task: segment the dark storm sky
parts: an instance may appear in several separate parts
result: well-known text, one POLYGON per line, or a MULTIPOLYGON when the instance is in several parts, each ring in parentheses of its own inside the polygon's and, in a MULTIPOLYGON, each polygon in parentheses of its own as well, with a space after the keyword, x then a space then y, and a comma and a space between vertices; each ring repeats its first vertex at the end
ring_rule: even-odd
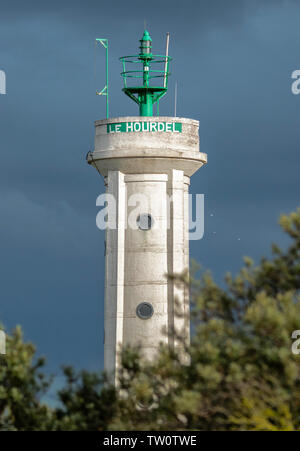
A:
POLYGON ((110 52, 111 117, 137 114, 137 107, 121 91, 119 56, 136 53, 146 19, 156 53, 164 53, 166 31, 171 33, 170 55, 174 58, 168 96, 161 103, 161 115, 173 115, 174 83, 178 82, 178 115, 200 120, 201 151, 208 153, 208 165, 197 173, 192 180, 191 192, 205 194, 205 235, 202 241, 192 242, 191 256, 210 269, 219 282, 227 270, 238 271, 244 254, 257 258, 268 253, 271 241, 286 243, 277 225, 278 216, 299 206, 300 97, 291 94, 291 73, 300 67, 300 1, 251 0, 153 1, 9 1, 2 0, 0 11, 0 67, 7 75, 7 94, 0 96, 0 132, 1 154, 0 177, 0 238, 1 248, 0 319, 8 330, 18 323, 23 326, 26 338, 35 341, 39 352, 47 356, 50 369, 55 371, 62 362, 93 370, 102 367, 103 350, 104 234, 96 228, 96 197, 103 192, 103 182, 97 173, 85 163, 85 155, 93 146, 94 130, 93 121, 105 117, 105 99, 94 95, 104 84, 104 52, 97 48, 96 81, 94 75, 94 38, 101 37, 109 38, 110 52))

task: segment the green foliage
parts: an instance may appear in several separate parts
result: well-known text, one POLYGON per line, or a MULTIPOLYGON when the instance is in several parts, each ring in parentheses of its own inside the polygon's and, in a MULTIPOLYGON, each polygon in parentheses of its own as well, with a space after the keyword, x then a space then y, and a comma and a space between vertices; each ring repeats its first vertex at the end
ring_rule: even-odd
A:
POLYGON ((32 364, 34 353, 33 345, 23 344, 19 330, 9 340, 9 348, 6 367, 0 367, 0 424, 19 429, 102 430, 279 430, 300 430, 300 357, 291 353, 291 335, 294 330, 300 330, 300 210, 289 215, 280 217, 281 228, 291 237, 291 245, 284 251, 273 245, 271 258, 263 258, 257 266, 247 257, 244 266, 236 276, 227 275, 225 288, 218 287, 208 271, 188 281, 186 274, 176 278, 179 283, 188 283, 191 291, 193 332, 191 344, 181 343, 180 351, 173 351, 162 345, 156 361, 149 363, 142 362, 138 349, 124 348, 118 376, 118 391, 108 384, 107 378, 86 372, 76 373, 70 368, 65 368, 66 385, 59 393, 60 407, 50 410, 39 402, 40 393, 47 387, 47 383, 38 374, 40 364, 32 364))
POLYGON ((54 429, 67 431, 78 430, 106 430, 115 410, 116 398, 116 393, 114 388, 108 384, 107 379, 104 375, 100 377, 96 374, 83 371, 77 374, 72 367, 64 367, 63 371, 66 378, 66 385, 58 394, 61 406, 55 410, 55 418, 54 429))
POLYGON ((0 363, 0 430, 36 430, 47 429, 50 424, 50 420, 52 415, 49 408, 41 403, 40 399, 49 386, 50 382, 40 370, 44 363, 44 359, 40 358, 34 361, 35 349, 31 343, 24 343, 20 327, 17 327, 11 335, 7 337, 6 347, 7 354, 7 358, 2 357, 0 363))

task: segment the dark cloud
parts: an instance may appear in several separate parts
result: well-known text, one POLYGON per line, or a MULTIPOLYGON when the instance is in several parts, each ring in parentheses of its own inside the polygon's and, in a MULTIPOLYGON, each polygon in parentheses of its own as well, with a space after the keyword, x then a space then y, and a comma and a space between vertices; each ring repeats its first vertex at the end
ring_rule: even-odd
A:
POLYGON ((104 83, 103 63, 104 53, 96 49, 96 80, 94 76, 94 37, 108 37, 110 45, 111 116, 137 114, 136 106, 121 93, 119 56, 136 52, 145 19, 152 35, 155 51, 163 53, 166 30, 171 33, 172 76, 168 95, 161 104, 161 114, 174 115, 174 82, 178 81, 178 115, 200 119, 201 150, 208 153, 208 165, 193 177, 191 188, 193 193, 205 193, 205 238, 192 246, 192 256, 212 269, 219 281, 226 270, 237 270, 244 254, 258 257, 269 252, 269 243, 275 240, 285 244, 276 223, 279 214, 295 208, 299 203, 299 151, 300 129, 298 123, 300 98, 291 94, 291 72, 300 68, 299 49, 299 29, 300 7, 297 1, 207 1, 197 2, 188 1, 178 4, 170 1, 145 3, 137 2, 42 2, 26 1, 2 2, 0 21, 0 68, 7 73, 7 96, 0 96, 0 140, 1 147, 0 184, 1 289, 0 316, 8 328, 19 322, 24 325, 27 337, 37 342, 40 351, 48 354, 52 368, 67 360, 79 366, 94 367, 102 364, 103 306, 103 277, 104 271, 103 234, 95 228, 96 196, 103 191, 103 183, 98 174, 85 164, 85 155, 93 146, 93 121, 104 116, 104 101, 94 94, 104 83))

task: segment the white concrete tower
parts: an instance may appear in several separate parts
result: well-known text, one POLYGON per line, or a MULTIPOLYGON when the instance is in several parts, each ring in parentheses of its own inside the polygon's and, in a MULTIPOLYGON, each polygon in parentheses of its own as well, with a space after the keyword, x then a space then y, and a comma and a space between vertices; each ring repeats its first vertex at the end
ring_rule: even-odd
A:
POLYGON ((119 350, 122 345, 140 345, 143 357, 150 359, 154 356, 161 342, 167 343, 172 347, 176 346, 173 331, 175 327, 188 342, 190 333, 189 314, 189 298, 187 290, 183 287, 176 287, 172 280, 167 278, 167 274, 181 273, 189 267, 189 207, 188 194, 190 178, 207 160, 207 155, 199 152, 199 123, 195 120, 175 117, 146 116, 109 118, 95 122, 95 150, 87 156, 88 163, 95 167, 103 176, 105 181, 108 205, 108 217, 109 227, 106 231, 105 321, 104 365, 106 371, 115 377, 119 361, 119 350), (175 298, 179 302, 181 310, 185 315, 179 318, 175 313, 175 298))

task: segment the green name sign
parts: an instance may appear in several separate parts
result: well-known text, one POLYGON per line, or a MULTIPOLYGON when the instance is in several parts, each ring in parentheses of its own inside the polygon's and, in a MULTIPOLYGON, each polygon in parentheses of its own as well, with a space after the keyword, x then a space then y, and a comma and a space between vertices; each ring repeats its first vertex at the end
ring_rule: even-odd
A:
POLYGON ((107 133, 138 132, 160 132, 181 133, 182 131, 182 123, 176 122, 154 122, 148 121, 146 122, 124 122, 107 124, 107 133))

